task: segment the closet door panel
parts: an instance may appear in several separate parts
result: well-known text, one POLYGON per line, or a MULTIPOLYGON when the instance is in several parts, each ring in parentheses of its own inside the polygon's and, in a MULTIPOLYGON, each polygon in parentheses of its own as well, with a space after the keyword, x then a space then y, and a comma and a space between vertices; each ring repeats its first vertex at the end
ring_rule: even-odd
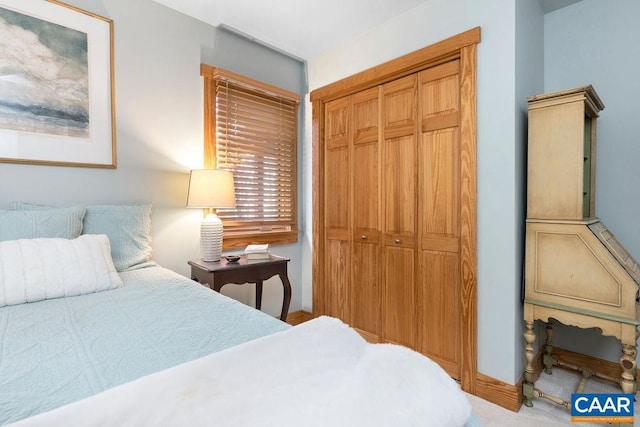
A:
POLYGON ((460 171, 459 90, 459 61, 453 61, 419 73, 419 96, 420 134, 418 146, 418 224, 420 268, 416 285, 416 303, 418 307, 418 329, 417 333, 418 349, 433 358, 453 377, 460 378, 461 299, 460 260, 460 171))
POLYGON ((350 319, 349 301, 350 273, 350 259, 351 255, 349 222, 350 196, 350 169, 351 163, 349 145, 349 99, 345 98, 327 103, 325 109, 325 133, 326 137, 325 150, 324 178, 325 188, 325 218, 324 231, 326 262, 324 266, 325 272, 325 281, 323 290, 325 297, 325 314, 339 318, 348 323, 350 319))
POLYGON ((428 238, 437 236, 456 238, 459 234, 459 173, 458 169, 459 149, 458 128, 448 128, 446 129, 422 133, 419 149, 419 201, 421 208, 419 212, 422 236, 428 238))
POLYGON ((379 258, 380 250, 378 244, 354 242, 352 246, 353 250, 352 267, 351 308, 351 326, 355 327, 369 342, 378 342, 380 333, 380 307, 382 299, 381 295, 382 291, 379 258))
POLYGON ((335 239, 327 239, 325 248, 328 262, 325 267, 325 281, 324 286, 325 292, 325 314, 331 316, 336 317, 348 323, 349 321, 349 286, 350 245, 348 241, 335 239))
POLYGON ((325 124, 326 134, 324 175, 325 179, 325 226, 329 228, 348 230, 349 224, 349 174, 350 166, 349 143, 349 99, 345 98, 327 103, 325 113, 325 124))
POLYGON ((329 102, 325 106, 325 121, 326 149, 330 150, 336 148, 343 147, 347 147, 348 143, 349 101, 348 97, 329 102))
POLYGON ((404 137, 385 140, 385 168, 384 172, 385 192, 384 202, 385 218, 385 233, 389 235, 398 236, 402 235, 413 236, 415 232, 416 185, 415 180, 415 138, 412 134, 404 137))
POLYGON ((416 154, 417 110, 416 106, 417 96, 417 75, 412 75, 382 86, 382 107, 384 174, 384 195, 383 202, 385 243, 401 240, 405 243, 409 240, 415 240, 416 180, 416 154))
POLYGON ((347 147, 328 150, 325 155, 327 172, 325 176, 325 186, 326 190, 325 199, 325 226, 331 229, 340 229, 346 232, 349 226, 349 153, 347 147))
POLYGON ((353 204, 353 227, 356 232, 369 230, 380 232, 380 202, 379 134, 378 122, 379 118, 378 99, 378 89, 374 88, 352 96, 352 106, 353 128, 352 132, 353 160, 352 168, 353 204))
POLYGON ((384 282, 382 314, 383 318, 383 339, 415 348, 415 329, 416 217, 417 118, 417 75, 412 75, 382 86, 381 93, 382 106, 381 117, 383 141, 383 236, 382 244, 383 248, 384 282))
POLYGON ((432 251, 420 251, 420 272, 419 283, 428 284, 428 286, 418 286, 416 300, 418 305, 417 312, 421 314, 417 319, 419 329, 417 347, 418 351, 429 356, 443 367, 453 378, 459 378, 460 373, 459 364, 460 353, 458 331, 460 327, 459 320, 459 289, 455 284, 459 282, 458 266, 460 258, 455 253, 432 251))
POLYGON ((355 328, 369 341, 378 343, 380 331, 380 308, 382 291, 380 269, 380 191, 380 155, 379 132, 379 88, 375 88, 352 95, 351 100, 352 127, 351 131, 352 163, 352 174, 351 178, 353 199, 351 208, 352 214, 351 310, 351 325, 355 328))
POLYGON ((415 348, 415 305, 414 290, 415 278, 414 274, 415 268, 414 250, 400 247, 384 247, 384 279, 385 287, 383 305, 383 340, 415 348))

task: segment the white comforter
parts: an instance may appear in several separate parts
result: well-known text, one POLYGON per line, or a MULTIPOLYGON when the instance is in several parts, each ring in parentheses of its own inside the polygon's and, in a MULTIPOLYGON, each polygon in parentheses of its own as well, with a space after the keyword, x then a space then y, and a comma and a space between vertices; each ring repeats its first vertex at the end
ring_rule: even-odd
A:
POLYGON ((403 347, 387 344, 368 344, 354 331, 335 318, 321 317, 284 331, 248 342, 166 370, 155 373, 88 398, 18 422, 16 426, 277 426, 462 426, 470 416, 471 408, 460 388, 438 365, 419 354, 403 347))

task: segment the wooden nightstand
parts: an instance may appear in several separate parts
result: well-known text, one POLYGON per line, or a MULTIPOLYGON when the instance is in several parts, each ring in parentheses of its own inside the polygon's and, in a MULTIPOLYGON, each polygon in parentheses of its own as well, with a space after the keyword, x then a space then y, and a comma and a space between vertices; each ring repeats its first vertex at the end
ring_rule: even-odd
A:
POLYGON ((280 320, 286 321, 291 297, 291 286, 287 274, 287 263, 291 260, 287 258, 271 255, 269 259, 248 260, 243 255, 238 262, 229 262, 223 258, 218 262, 207 262, 200 259, 187 261, 191 268, 191 279, 203 284, 208 284, 210 288, 218 293, 225 284, 231 283, 238 284, 256 283, 256 309, 261 310, 263 281, 278 275, 282 283, 284 291, 283 303, 280 320))

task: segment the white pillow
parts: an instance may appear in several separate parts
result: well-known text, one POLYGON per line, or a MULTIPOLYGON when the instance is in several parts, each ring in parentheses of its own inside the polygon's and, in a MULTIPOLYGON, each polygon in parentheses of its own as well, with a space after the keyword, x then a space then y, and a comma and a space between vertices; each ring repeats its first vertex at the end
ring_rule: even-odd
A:
POLYGON ((0 307, 4 306, 90 293, 122 287, 123 283, 116 270, 111 255, 109 239, 106 235, 83 235, 75 239, 51 238, 23 239, 0 242, 0 307))

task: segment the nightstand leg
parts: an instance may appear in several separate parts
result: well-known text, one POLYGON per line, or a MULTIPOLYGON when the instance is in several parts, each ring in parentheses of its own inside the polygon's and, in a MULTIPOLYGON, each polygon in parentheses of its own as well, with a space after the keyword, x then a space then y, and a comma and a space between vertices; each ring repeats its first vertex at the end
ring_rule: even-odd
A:
POLYGON ((257 281, 256 284, 256 300, 255 305, 257 310, 261 310, 262 295, 263 285, 263 281, 257 281))
POLYGON ((286 271, 284 273, 280 273, 279 276, 282 282, 283 286, 283 304, 281 313, 280 320, 285 321, 287 317, 290 304, 291 294, 291 287, 286 271))

